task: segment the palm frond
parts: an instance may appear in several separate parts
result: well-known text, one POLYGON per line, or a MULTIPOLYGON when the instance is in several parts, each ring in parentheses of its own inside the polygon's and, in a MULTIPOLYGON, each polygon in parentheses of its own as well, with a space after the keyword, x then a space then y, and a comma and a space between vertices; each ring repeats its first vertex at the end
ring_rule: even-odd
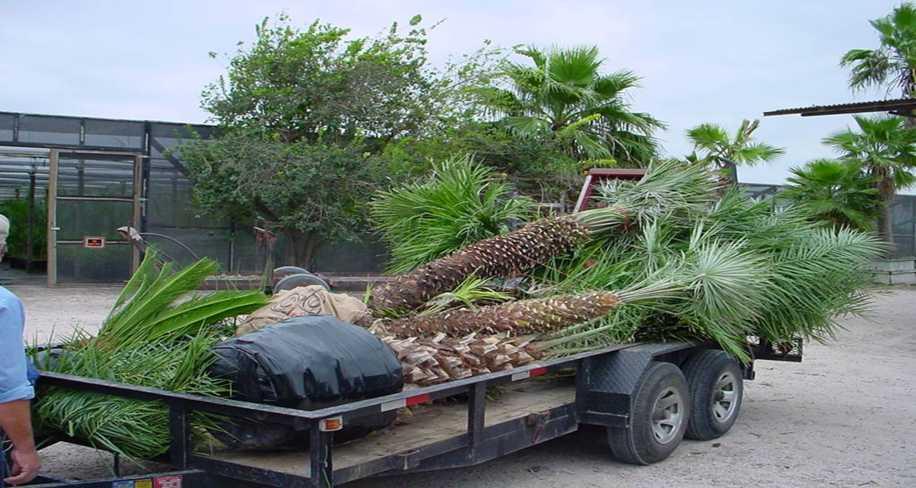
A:
POLYGON ((457 250, 470 243, 501 234, 509 230, 509 225, 527 220, 533 212, 534 204, 529 198, 513 195, 513 188, 501 176, 469 157, 464 156, 437 163, 433 174, 426 180, 379 193, 370 205, 370 214, 391 252, 389 272, 405 272, 457 250))

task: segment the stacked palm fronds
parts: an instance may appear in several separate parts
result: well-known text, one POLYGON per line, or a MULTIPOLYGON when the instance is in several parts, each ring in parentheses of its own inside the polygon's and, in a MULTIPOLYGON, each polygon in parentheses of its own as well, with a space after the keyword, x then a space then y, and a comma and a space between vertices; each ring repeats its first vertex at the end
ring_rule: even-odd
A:
MULTIPOLYGON (((171 263, 159 264, 155 250, 150 249, 139 267, 118 297, 112 311, 95 337, 80 331, 53 349, 32 354, 40 369, 181 392, 209 395, 228 395, 227 386, 209 377, 205 372, 213 359, 209 349, 220 339, 222 321, 233 316, 254 311, 268 303, 262 292, 219 291, 211 294, 188 297, 217 269, 216 263, 205 258, 183 269, 175 269, 171 263)), ((35 403, 36 422, 45 434, 62 435, 136 459, 150 459, 166 452, 169 445, 168 408, 159 402, 140 401, 94 393, 51 387, 35 403)), ((196 434, 214 425, 212 416, 199 415, 194 418, 196 434)))
MULTIPOLYGON (((755 335, 779 344, 799 336, 821 340, 833 335, 836 315, 861 312, 867 301, 862 291, 868 284, 867 265, 882 249, 874 237, 854 230, 827 228, 813 222, 806 210, 789 207, 775 210, 769 202, 755 202, 738 191, 717 192, 716 174, 704 168, 671 161, 654 165, 640 182, 613 182, 603 187, 597 198, 602 208, 538 221, 507 235, 487 238, 399 277, 372 298, 376 313, 392 308, 415 309, 471 274, 484 277, 523 275, 532 283, 530 299, 477 307, 469 304, 435 313, 384 319, 375 328, 407 345, 426 344, 426 352, 451 379, 473 373, 476 356, 456 366, 466 353, 438 352, 438 344, 460 341, 463 337, 489 337, 493 346, 523 344, 526 356, 562 355, 632 340, 713 340, 738 358, 748 359, 748 339, 755 335), (530 238, 531 228, 539 229, 536 238, 530 238)), ((502 367, 513 367, 511 358, 502 367)))
MULTIPOLYGON (((520 276, 548 263, 552 258, 570 253, 591 239, 605 236, 612 230, 625 230, 661 215, 685 218, 689 213, 708 206, 714 199, 716 180, 713 174, 700 167, 684 167, 675 162, 665 162, 656 167, 636 184, 614 186, 614 190, 620 197, 609 206, 563 217, 549 217, 536 221, 505 235, 490 237, 462 248, 452 248, 453 253, 430 262, 413 271, 396 277, 390 282, 375 290, 372 297, 374 309, 414 310, 418 308, 434 296, 452 289, 472 274, 483 278, 520 276)), ((400 246, 390 232, 386 240, 393 245, 392 254, 411 254, 409 246, 400 246)), ((375 204, 377 214, 393 204, 384 197, 375 204)), ((419 224, 412 231, 422 237, 428 233, 423 225, 419 224)), ((428 204, 438 209, 439 202, 435 201, 428 204)))

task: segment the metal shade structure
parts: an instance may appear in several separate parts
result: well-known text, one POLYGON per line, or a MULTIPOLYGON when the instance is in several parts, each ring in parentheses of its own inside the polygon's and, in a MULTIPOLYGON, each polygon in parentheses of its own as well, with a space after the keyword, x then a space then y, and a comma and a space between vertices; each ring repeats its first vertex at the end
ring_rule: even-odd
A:
POLYGON ((898 115, 911 116, 916 107, 916 99, 910 98, 898 99, 825 105, 817 105, 802 107, 781 109, 764 112, 763 116, 800 115, 804 117, 830 115, 853 114, 875 112, 886 112, 898 115))

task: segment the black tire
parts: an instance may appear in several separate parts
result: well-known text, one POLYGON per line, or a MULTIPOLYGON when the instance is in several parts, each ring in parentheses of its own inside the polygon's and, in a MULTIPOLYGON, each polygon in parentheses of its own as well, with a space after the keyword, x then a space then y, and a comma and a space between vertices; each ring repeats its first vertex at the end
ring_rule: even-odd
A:
POLYGON ((330 290, 330 287, 327 282, 315 275, 308 273, 300 273, 287 276, 278 281, 273 288, 274 293, 284 290, 289 290, 301 286, 318 285, 323 286, 326 290, 330 290))
POLYGON ((733 426, 739 415, 743 396, 743 373, 739 364, 733 357, 722 351, 716 350, 704 350, 690 357, 683 368, 691 393, 692 409, 686 433, 687 438, 697 440, 711 440, 724 435, 733 426))
POLYGON ((613 455, 619 461, 631 464, 644 465, 652 464, 666 459, 679 445, 686 431, 690 409, 690 399, 687 381, 678 367, 670 363, 654 362, 644 372, 632 401, 629 426, 625 428, 607 428, 608 442, 613 455), (663 412, 677 414, 677 418, 668 430, 664 426, 664 422, 655 422, 662 417, 657 414, 657 408, 671 402, 673 397, 676 403, 663 412))
POLYGON ((274 269, 272 273, 275 283, 281 279, 291 275, 300 274, 309 274, 309 271, 303 268, 295 266, 282 266, 274 269))

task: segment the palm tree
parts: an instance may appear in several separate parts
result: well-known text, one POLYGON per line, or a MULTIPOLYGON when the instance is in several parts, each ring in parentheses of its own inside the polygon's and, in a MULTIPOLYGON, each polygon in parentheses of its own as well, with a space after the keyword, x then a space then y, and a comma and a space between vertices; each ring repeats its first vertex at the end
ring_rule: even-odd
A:
POLYGON ((822 159, 809 162, 804 167, 791 169, 792 175, 788 179, 789 186, 780 194, 807 209, 818 219, 831 222, 834 226, 870 230, 881 213, 881 204, 877 197, 878 193, 872 178, 863 172, 862 164, 857 161, 844 161, 822 159))
POLYGON ((912 97, 916 88, 916 7, 908 2, 897 7, 888 16, 870 21, 871 25, 880 33, 880 47, 876 49, 851 49, 841 58, 841 66, 851 68, 849 83, 850 87, 857 90, 870 87, 887 86, 888 91, 895 87, 900 89, 904 97, 912 97))
POLYGON ((833 147, 841 153, 842 158, 858 162, 868 176, 872 177, 883 208, 878 218, 878 235, 889 244, 893 245, 891 210, 890 206, 898 189, 906 188, 916 180, 916 176, 912 171, 916 165, 916 129, 906 127, 901 117, 874 117, 854 116, 859 131, 848 129, 824 139, 824 143, 833 147))
POLYGON ((633 112, 625 99, 626 92, 637 86, 639 78, 631 71, 619 71, 607 74, 600 73, 603 62, 596 47, 542 50, 532 47, 515 49, 517 53, 527 58, 532 64, 507 62, 497 77, 497 84, 479 90, 481 102, 486 112, 499 118, 499 122, 514 134, 524 137, 551 137, 559 141, 570 155, 577 160, 590 159, 613 159, 619 164, 644 166, 657 154, 657 145, 652 133, 665 125, 646 113, 633 112))
POLYGON ((703 123, 687 131, 687 136, 694 146, 694 153, 687 157, 688 161, 702 161, 716 165, 723 170, 723 180, 733 183, 737 183, 737 164, 752 165, 772 160, 785 153, 782 148, 763 143, 752 141, 753 133, 759 125, 759 121, 743 120, 734 137, 730 137, 725 129, 715 124, 703 123))

